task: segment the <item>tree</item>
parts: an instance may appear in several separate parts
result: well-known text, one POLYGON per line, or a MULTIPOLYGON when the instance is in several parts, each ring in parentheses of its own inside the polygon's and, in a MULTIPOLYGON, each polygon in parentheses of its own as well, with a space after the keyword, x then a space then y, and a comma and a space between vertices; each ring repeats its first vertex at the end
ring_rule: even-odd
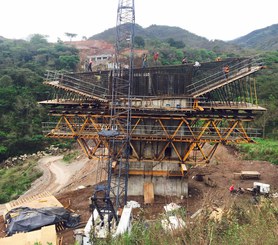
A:
POLYGON ((139 48, 144 48, 145 47, 145 43, 144 39, 140 36, 135 36, 134 39, 134 45, 139 48))
POLYGON ((42 137, 42 121, 47 120, 47 113, 44 108, 41 108, 37 102, 48 99, 52 89, 42 84, 46 70, 57 70, 66 69, 74 71, 78 63, 78 50, 72 46, 61 43, 48 43, 45 36, 38 34, 30 36, 29 41, 21 40, 4 40, 0 41, 0 162, 6 158, 24 153, 32 153, 44 148, 49 139, 42 137))
POLYGON ((47 37, 49 36, 45 35, 37 34, 34 34, 30 35, 30 43, 35 44, 46 44, 47 42, 47 37))
POLYGON ((167 39, 167 44, 168 42, 171 47, 180 48, 184 48, 185 46, 185 44, 181 41, 177 41, 172 38, 168 38, 170 39, 167 39))
POLYGON ((2 76, 4 77, 0 77, 0 87, 7 87, 12 86, 13 82, 10 76, 6 75, 2 76))
POLYGON ((77 65, 79 61, 79 57, 75 55, 63 55, 65 56, 60 56, 59 59, 61 63, 62 66, 63 64, 63 68, 65 68, 69 70, 75 70, 77 65))
POLYGON ((78 34, 70 33, 66 32, 65 35, 70 38, 70 43, 72 40, 73 37, 74 39, 77 35, 78 34))

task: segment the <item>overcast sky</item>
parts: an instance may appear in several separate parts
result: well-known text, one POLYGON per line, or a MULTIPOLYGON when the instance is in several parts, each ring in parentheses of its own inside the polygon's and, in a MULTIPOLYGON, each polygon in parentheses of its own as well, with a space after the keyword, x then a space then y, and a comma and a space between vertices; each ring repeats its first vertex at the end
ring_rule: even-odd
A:
MULTIPOLYGON (((177 26, 198 35, 210 39, 231 40, 247 34, 257 29, 260 29, 278 23, 278 0, 235 0, 229 1, 217 0, 135 0, 135 22, 145 28, 153 24, 160 25, 177 26)), ((59 38, 63 40, 69 40, 65 35, 65 32, 79 34, 75 40, 81 40, 82 36, 90 37, 116 25, 116 19, 118 0, 7 0, 0 0, 0 36, 8 38, 25 39, 31 34, 40 34, 50 36, 49 41, 55 41, 59 38)))

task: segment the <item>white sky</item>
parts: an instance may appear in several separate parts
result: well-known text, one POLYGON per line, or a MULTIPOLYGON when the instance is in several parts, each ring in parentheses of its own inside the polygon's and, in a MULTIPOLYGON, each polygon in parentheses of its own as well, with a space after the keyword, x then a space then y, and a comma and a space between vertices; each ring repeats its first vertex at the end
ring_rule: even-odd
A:
MULTIPOLYGON (((229 1, 217 0, 135 0, 135 22, 145 28, 153 24, 160 25, 177 26, 200 36, 210 39, 231 40, 247 34, 257 29, 260 29, 278 23, 278 0, 233 0, 229 1)), ((0 0, 0 35, 6 38, 25 39, 31 34, 40 34, 50 36, 49 41, 57 41, 58 36, 61 40, 69 40, 65 35, 65 32, 74 33, 79 35, 73 40, 81 40, 82 36, 90 37, 116 25, 116 19, 118 0, 8 0, 0 0)))

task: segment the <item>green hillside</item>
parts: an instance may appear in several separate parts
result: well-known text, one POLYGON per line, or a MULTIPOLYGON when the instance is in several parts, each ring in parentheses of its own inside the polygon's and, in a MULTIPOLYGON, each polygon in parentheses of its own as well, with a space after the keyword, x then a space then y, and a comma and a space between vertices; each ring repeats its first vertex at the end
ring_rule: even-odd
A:
POLYGON ((47 69, 54 70, 63 70, 72 71, 76 69, 79 59, 77 50, 62 43, 49 44, 43 35, 36 34, 29 41, 19 40, 0 39, 0 162, 10 156, 14 156, 27 153, 32 153, 44 148, 47 143, 47 139, 42 134, 42 121, 47 121, 47 115, 43 108, 36 102, 48 99, 51 92, 50 88, 43 85, 43 78, 47 69))
MULTIPOLYGON (((172 40, 184 42, 185 48, 196 49, 201 49, 216 50, 222 52, 234 52, 238 53, 242 52, 241 48, 233 44, 228 43, 220 40, 209 40, 205 38, 192 33, 179 27, 174 27, 158 25, 152 25, 146 28, 143 28, 139 25, 135 25, 135 36, 143 38, 145 42, 152 41, 156 40, 160 42, 164 42, 171 38, 172 40)), ((95 35, 89 38, 90 39, 103 40, 111 42, 115 42, 115 38, 116 28, 110 28, 101 33, 95 35)))
POLYGON ((257 30, 254 31, 242 37, 236 39, 228 43, 238 45, 245 48, 262 50, 269 51, 277 51, 278 49, 278 24, 273 24, 275 25, 268 26, 268 27, 257 30))

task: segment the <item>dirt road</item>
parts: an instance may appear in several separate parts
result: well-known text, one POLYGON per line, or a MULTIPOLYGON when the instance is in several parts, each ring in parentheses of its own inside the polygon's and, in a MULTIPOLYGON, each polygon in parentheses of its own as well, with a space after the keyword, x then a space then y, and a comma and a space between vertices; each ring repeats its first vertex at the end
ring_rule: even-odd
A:
POLYGON ((46 156, 42 158, 38 161, 38 167, 43 171, 43 175, 33 183, 31 187, 23 196, 30 195, 35 195, 40 193, 44 191, 47 191, 54 195, 58 192, 70 182, 81 170, 87 166, 89 160, 83 157, 79 157, 79 159, 72 162, 68 164, 63 159, 63 155, 57 156, 46 156))
MULTIPOLYGON (((83 156, 78 157, 77 159, 70 163, 66 163, 63 159, 63 155, 53 156, 49 155, 41 158, 38 162, 38 168, 43 171, 43 175, 38 179, 34 181, 30 189, 19 198, 19 199, 23 198, 27 196, 32 196, 47 191, 54 195, 58 194, 62 190, 65 188, 71 190, 76 187, 80 178, 85 174, 89 172, 93 172, 94 168, 93 161, 83 156)), ((5 205, 0 205, 0 216, 5 209, 5 205)))

